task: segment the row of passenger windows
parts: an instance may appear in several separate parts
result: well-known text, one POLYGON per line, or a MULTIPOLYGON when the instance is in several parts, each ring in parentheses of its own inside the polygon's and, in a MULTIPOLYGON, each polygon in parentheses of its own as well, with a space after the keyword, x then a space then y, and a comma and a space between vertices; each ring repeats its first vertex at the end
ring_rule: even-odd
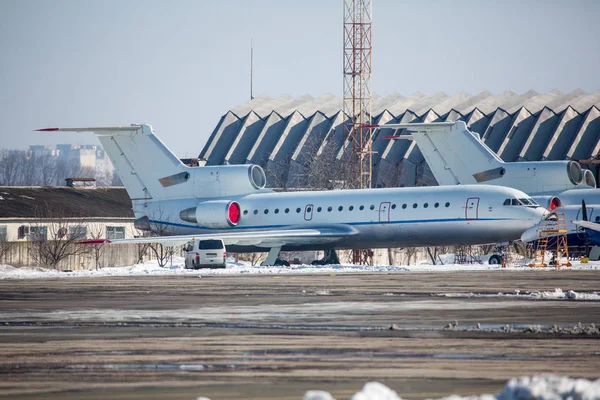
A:
MULTIPOLYGON (((309 213, 313 212, 313 207, 307 207, 305 212, 309 213)), ((441 203, 437 202, 433 204, 433 208, 439 208, 441 203)), ((322 212, 324 211, 323 207, 319 206, 315 210, 318 212, 322 212)), ((333 206, 328 206, 326 210, 329 212, 333 211, 333 206)), ((411 205, 413 209, 418 208, 419 204, 415 203, 411 205)), ((297 214, 302 212, 302 208, 299 207, 295 210, 297 214)), ((280 211, 279 207, 273 210, 273 213, 278 214, 280 211)), ((336 209, 340 212, 344 210, 344 206, 340 206, 336 209)), ((427 208, 431 205, 428 203, 423 203, 422 207, 427 208)), ((347 211, 352 211, 356 208, 353 206, 349 206, 347 211)), ((269 214, 270 210, 265 208, 263 211, 264 214, 269 214)), ((362 205, 358 207, 358 210, 364 210, 366 206, 362 205)), ((401 208, 404 209, 408 208, 408 204, 402 204, 401 208)), ((447 208, 450 206, 450 202, 446 202, 443 206, 447 208)), ((252 213, 256 216, 260 211, 255 209, 252 213)), ((390 209, 396 209, 398 205, 392 204, 390 209)), ((248 210, 244 210, 242 215, 246 215, 250 212, 248 210)), ((369 208, 371 210, 375 210, 375 205, 370 205, 369 208)), ((286 208, 284 211, 286 214, 290 212, 290 208, 286 208)))

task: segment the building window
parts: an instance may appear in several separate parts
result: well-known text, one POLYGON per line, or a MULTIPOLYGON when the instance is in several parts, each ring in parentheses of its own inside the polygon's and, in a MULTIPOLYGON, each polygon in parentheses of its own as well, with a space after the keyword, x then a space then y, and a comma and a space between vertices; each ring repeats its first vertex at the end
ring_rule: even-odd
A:
POLYGON ((0 242, 6 242, 7 240, 7 226, 0 226, 0 242))
POLYGON ((85 226, 72 226, 74 227, 69 227, 68 232, 69 238, 72 240, 82 240, 87 238, 87 227, 85 226))
POLYGON ((18 231, 18 239, 23 239, 29 236, 29 226, 21 225, 23 226, 19 226, 18 231))
POLYGON ((119 226, 107 226, 106 229, 106 239, 121 239, 125 238, 125 227, 119 226))
POLYGON ((31 226, 33 227, 29 227, 29 237, 28 235, 29 240, 36 241, 43 241, 47 240, 47 232, 48 230, 46 226, 31 226))

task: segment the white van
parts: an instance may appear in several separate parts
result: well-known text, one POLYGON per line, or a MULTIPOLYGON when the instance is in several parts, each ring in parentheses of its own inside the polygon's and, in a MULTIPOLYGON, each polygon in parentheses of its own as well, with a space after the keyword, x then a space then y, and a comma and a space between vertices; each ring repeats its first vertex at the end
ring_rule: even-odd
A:
POLYGON ((227 259, 226 249, 223 240, 219 239, 209 239, 205 240, 193 240, 188 242, 183 248, 185 255, 185 268, 192 269, 205 268, 203 267, 214 268, 226 268, 226 257, 227 259))

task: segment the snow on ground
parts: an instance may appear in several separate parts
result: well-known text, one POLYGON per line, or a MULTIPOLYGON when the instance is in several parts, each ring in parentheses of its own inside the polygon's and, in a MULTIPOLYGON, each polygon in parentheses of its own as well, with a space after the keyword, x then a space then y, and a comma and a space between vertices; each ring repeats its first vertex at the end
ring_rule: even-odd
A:
MULTIPOLYGON (((455 264, 433 265, 429 264, 390 266, 385 265, 371 266, 345 264, 320 266, 306 265, 276 266, 254 266, 246 262, 236 262, 232 259, 228 260, 227 269, 212 269, 190 270, 184 268, 184 257, 175 257, 173 261, 162 268, 154 261, 123 267, 108 267, 97 270, 81 270, 65 271, 35 267, 16 267, 0 264, 0 279, 27 279, 50 278, 89 277, 120 276, 160 275, 223 275, 246 274, 327 274, 371 272, 444 272, 494 270, 502 270, 502 266, 486 264, 455 264)), ((585 263, 574 262, 572 267, 561 267, 575 270, 580 269, 600 269, 600 261, 585 263)), ((556 298, 569 297, 571 293, 541 292, 537 294, 530 294, 539 298, 556 298)), ((531 268, 524 266, 506 267, 506 270, 531 270, 531 268)), ((555 271, 555 267, 535 268, 535 270, 546 271, 555 271)), ((463 296, 475 294, 456 294, 463 296)))
MULTIPOLYGON (((485 394, 478 396, 470 396, 464 397, 457 395, 445 397, 439 400, 562 400, 573 399, 600 400, 600 380, 592 381, 584 379, 574 379, 553 375, 537 375, 539 376, 514 378, 507 382, 503 390, 495 395, 485 394)), ((367 382, 362 390, 352 396, 350 400, 398 400, 402 399, 395 391, 378 382, 367 382)), ((304 400, 334 400, 329 392, 312 390, 305 393, 304 400)))

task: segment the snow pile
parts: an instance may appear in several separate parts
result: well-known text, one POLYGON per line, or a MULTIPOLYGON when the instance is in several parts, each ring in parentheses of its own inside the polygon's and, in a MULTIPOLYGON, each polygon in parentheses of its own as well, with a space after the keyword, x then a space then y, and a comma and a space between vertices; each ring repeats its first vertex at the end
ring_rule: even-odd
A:
POLYGON ((496 395, 496 399, 501 400, 551 399, 584 399, 589 400, 596 399, 600 399, 600 380, 592 381, 584 379, 574 379, 553 375, 538 375, 540 376, 513 378, 507 383, 502 391, 496 395))
MULTIPOLYGON (((537 375, 539 376, 514 378, 507 382, 503 390, 495 395, 485 394, 478 396, 468 396, 464 397, 457 395, 445 397, 439 400, 568 400, 600 400, 600 380, 592 381, 584 379, 574 379, 553 375, 537 375)), ((378 382, 367 382, 362 390, 352 396, 350 400, 403 400, 395 391, 378 382)), ((318 391, 307 391, 303 400, 332 400, 333 398, 328 392, 318 391)))
POLYGON ((399 400, 401 399, 396 392, 384 385, 378 382, 369 382, 364 385, 362 390, 351 397, 351 400, 399 400))
POLYGON ((561 288, 557 288, 553 291, 541 291, 522 293, 517 289, 511 293, 504 293, 500 292, 496 294, 466 292, 462 293, 460 292, 438 293, 434 294, 434 296, 453 298, 465 298, 486 297, 490 298, 499 297, 504 297, 526 299, 557 300, 575 300, 596 301, 600 301, 600 292, 581 293, 570 290, 564 292, 561 288))
POLYGON ((563 292, 563 290, 557 287, 554 291, 550 292, 545 291, 539 292, 533 292, 528 295, 534 298, 545 299, 559 299, 582 300, 591 300, 596 301, 600 300, 600 293, 596 292, 590 293, 578 293, 572 290, 568 290, 567 292, 563 292))

